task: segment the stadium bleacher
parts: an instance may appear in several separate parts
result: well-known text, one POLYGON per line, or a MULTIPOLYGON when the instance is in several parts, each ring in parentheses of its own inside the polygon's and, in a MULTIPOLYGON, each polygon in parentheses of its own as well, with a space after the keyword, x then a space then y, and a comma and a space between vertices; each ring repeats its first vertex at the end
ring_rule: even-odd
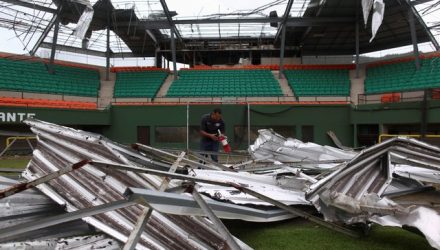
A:
POLYGON ((282 91, 277 81, 269 69, 216 69, 209 68, 203 69, 180 70, 179 79, 174 81, 167 93, 167 97, 236 97, 283 96, 282 91))
POLYGON ((399 92, 420 90, 430 88, 436 88, 440 87, 440 57, 431 57, 429 58, 424 58, 420 60, 421 66, 419 70, 417 70, 414 64, 414 60, 403 60, 392 63, 376 63, 372 64, 367 67, 367 76, 365 82, 365 94, 374 94, 392 92, 399 92))
POLYGON ((99 71, 86 68, 74 67, 63 65, 55 65, 55 74, 49 74, 47 66, 44 62, 38 61, 16 60, 11 60, 4 58, 0 58, 0 90, 27 92, 68 95, 77 96, 97 97, 100 83, 99 78, 99 71))
POLYGON ((285 74, 289 84, 296 96, 350 96, 350 82, 348 69, 345 67, 325 67, 321 66, 319 67, 296 67, 298 68, 291 67, 292 69, 287 68, 285 74))
POLYGON ((167 71, 160 69, 160 70, 153 68, 148 68, 136 70, 131 68, 132 69, 125 69, 127 70, 117 69, 112 70, 117 73, 114 92, 114 98, 154 98, 163 83, 168 75, 167 71))

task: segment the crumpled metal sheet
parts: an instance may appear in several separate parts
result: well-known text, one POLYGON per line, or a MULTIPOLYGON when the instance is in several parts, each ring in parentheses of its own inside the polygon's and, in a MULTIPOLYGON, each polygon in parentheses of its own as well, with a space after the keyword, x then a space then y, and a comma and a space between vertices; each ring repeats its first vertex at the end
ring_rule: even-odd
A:
POLYGON ((368 18, 372 7, 373 5, 374 0, 362 0, 362 9, 365 28, 367 27, 368 18))
POLYGON ((80 17, 76 27, 74 29, 73 35, 74 35, 79 38, 82 39, 84 38, 88 29, 93 18, 94 12, 94 10, 90 3, 89 1, 81 16, 80 17))
MULTIPOLYGON (((262 159, 271 160, 278 164, 293 162, 310 161, 348 160, 352 159, 356 154, 356 152, 350 151, 346 151, 330 146, 322 146, 311 142, 305 143, 299 140, 291 138, 285 138, 282 136, 269 129, 262 129, 258 131, 259 135, 254 144, 249 147, 249 152, 254 159, 262 159)), ((307 168, 331 169, 339 164, 324 164, 308 165, 307 168)))
POLYGON ((99 234, 97 235, 79 236, 75 237, 63 238, 48 239, 42 240, 27 240, 15 242, 11 242, 0 244, 0 248, 5 249, 24 250, 28 249, 37 250, 46 250, 79 249, 95 249, 112 250, 116 250, 121 249, 122 245, 117 241, 113 239, 106 235, 99 234))
MULTIPOLYGON (((278 179, 274 176, 252 174, 244 172, 229 172, 210 170, 194 169, 188 174, 199 178, 209 180, 221 180, 227 182, 243 184, 247 187, 257 192, 289 205, 311 205, 304 197, 306 186, 306 180, 295 177, 283 177, 278 179)), ((199 184, 199 192, 206 194, 213 198, 218 200, 229 201, 236 204, 248 204, 268 206, 274 206, 248 194, 241 192, 234 188, 230 187, 224 187, 207 184, 199 184)))
MULTIPOLYGON (((64 209, 42 193, 35 189, 31 189, 15 195, 1 199, 0 200, 0 228, 5 228, 31 221, 37 221, 40 219, 64 213, 64 209)), ((38 230, 38 232, 24 233, 10 237, 0 239, 0 248, 8 248, 6 242, 16 243, 20 241, 30 242, 28 241, 53 239, 63 237, 68 237, 87 234, 94 233, 88 226, 87 224, 80 220, 73 221, 50 227, 38 230)), ((1 176, 0 177, 0 189, 2 189, 18 183, 17 181, 1 176)))
POLYGON ((389 215, 381 216, 373 215, 369 220, 380 225, 385 226, 401 227, 405 226, 409 226, 418 228, 425 236, 430 245, 436 249, 440 249, 440 214, 435 210, 424 207, 418 207, 413 209, 406 214, 394 215, 389 215))
MULTIPOLYGON (((146 166, 149 162, 146 157, 119 145, 99 135, 39 121, 34 119, 25 121, 37 136, 38 146, 34 151, 33 156, 23 175, 29 181, 77 162, 82 159, 86 159, 138 166, 137 161, 143 161, 146 166)), ((163 179, 156 176, 115 170, 103 170, 90 165, 86 165, 80 169, 38 186, 42 192, 59 204, 64 205, 68 212, 99 205, 126 198, 123 193, 127 187, 136 187, 150 189, 157 189, 163 179)), ((137 245, 137 249, 203 249, 208 248, 221 249, 227 246, 224 239, 218 234, 210 224, 191 216, 179 216, 162 214, 154 211, 145 228, 137 245)), ((139 216, 143 210, 143 206, 135 205, 129 207, 108 212, 94 216, 82 218, 85 222, 97 228, 121 242, 125 242, 139 216)))
MULTIPOLYGON (((129 190, 131 196, 137 199, 143 199, 147 201, 149 206, 158 211, 166 214, 202 216, 204 212, 196 202, 192 196, 186 193, 180 194, 141 189, 131 188, 129 190)), ((204 199, 216 215, 218 217, 222 219, 238 219, 246 221, 259 222, 271 222, 284 220, 296 217, 296 216, 284 210, 278 208, 268 209, 263 209, 226 203, 207 198, 204 199)))
POLYGON ((306 197, 324 216, 326 220, 334 222, 343 222, 348 224, 359 223, 377 222, 382 225, 390 225, 399 226, 408 225, 417 227, 425 236, 433 247, 439 248, 440 244, 439 238, 440 232, 440 192, 423 185, 420 180, 430 183, 434 183, 439 180, 435 178, 421 178, 421 176, 440 173, 440 148, 414 139, 398 137, 381 143, 364 150, 356 156, 343 167, 337 170, 310 186, 306 193, 306 197), (418 166, 405 166, 406 172, 398 165, 404 162, 412 162, 418 166))
POLYGON ((371 43, 374 39, 382 23, 384 16, 385 8, 385 4, 383 0, 374 0, 373 7, 373 11, 371 29, 372 27, 372 36, 369 41, 371 43))

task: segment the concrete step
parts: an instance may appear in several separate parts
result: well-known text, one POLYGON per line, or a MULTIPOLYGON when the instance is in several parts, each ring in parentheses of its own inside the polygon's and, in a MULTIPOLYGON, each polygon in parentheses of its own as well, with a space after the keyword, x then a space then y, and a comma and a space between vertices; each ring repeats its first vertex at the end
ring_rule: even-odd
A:
POLYGON ((100 87, 98 100, 97 105, 99 109, 107 108, 111 103, 113 101, 114 87, 115 83, 116 75, 115 73, 111 73, 109 79, 111 80, 105 80, 105 69, 101 75, 100 87))
POLYGON ((174 75, 172 74, 170 74, 165 80, 158 92, 156 96, 156 98, 158 98, 165 97, 174 79, 174 75))
POLYGON ((350 78, 350 98, 352 103, 356 105, 358 104, 358 95, 360 94, 364 94, 364 84, 366 76, 366 69, 364 65, 361 65, 359 69, 359 76, 357 79, 356 74, 356 70, 350 70, 349 74, 350 78))
POLYGON ((294 95, 293 91, 288 83, 287 79, 279 79, 279 71, 272 71, 273 75, 274 73, 275 80, 276 78, 278 82, 282 91, 284 96, 293 97, 294 95))

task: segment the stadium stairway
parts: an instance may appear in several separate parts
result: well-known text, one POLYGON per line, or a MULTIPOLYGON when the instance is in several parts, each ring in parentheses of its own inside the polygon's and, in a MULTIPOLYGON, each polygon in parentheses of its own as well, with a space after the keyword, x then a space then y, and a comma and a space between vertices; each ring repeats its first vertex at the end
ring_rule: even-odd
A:
POLYGON ((109 81, 105 80, 106 78, 106 72, 105 68, 99 70, 100 76, 100 88, 99 92, 98 103, 97 102, 98 109, 104 109, 108 107, 110 107, 109 106, 113 100, 113 96, 115 83, 116 79, 116 73, 112 72, 110 72, 109 79, 109 81))
POLYGON ((356 78, 356 70, 350 70, 349 73, 350 80, 351 84, 350 95, 351 102, 356 105, 358 104, 358 95, 360 94, 364 94, 364 84, 366 76, 366 69, 365 65, 361 65, 360 67, 359 74, 359 78, 356 78))
POLYGON ((295 101, 295 99, 294 94, 292 89, 289 85, 287 80, 284 76, 281 80, 279 76, 279 71, 272 71, 273 75, 274 73, 274 78, 277 79, 284 96, 286 96, 286 98, 290 98, 291 100, 288 101, 295 101))
POLYGON ((174 79, 174 76, 171 72, 165 80, 158 92, 156 96, 156 98, 164 98, 166 95, 174 79))

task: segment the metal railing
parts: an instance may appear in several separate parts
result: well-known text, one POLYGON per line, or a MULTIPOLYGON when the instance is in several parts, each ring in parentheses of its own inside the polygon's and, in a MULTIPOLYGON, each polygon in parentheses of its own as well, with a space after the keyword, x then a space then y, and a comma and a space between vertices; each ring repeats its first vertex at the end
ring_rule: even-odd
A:
POLYGON ((232 104, 255 103, 274 103, 278 104, 303 103, 311 102, 318 103, 350 103, 351 99, 349 96, 314 96, 306 97, 290 96, 287 95, 283 96, 278 96, 274 97, 268 96, 263 96, 255 97, 257 96, 237 97, 174 97, 146 98, 114 98, 110 105, 117 105, 123 103, 148 103, 157 105, 169 103, 176 103, 185 104, 189 103, 214 104, 222 103, 223 104, 232 104))
POLYGON ((414 92, 393 92, 394 94, 398 94, 399 98, 394 99, 396 100, 385 101, 382 99, 383 95, 387 94, 391 94, 389 93, 375 94, 369 94, 371 95, 365 94, 358 94, 358 104, 370 104, 381 103, 402 102, 409 102, 422 101, 424 97, 424 93, 422 92, 418 94, 414 94, 414 92))

